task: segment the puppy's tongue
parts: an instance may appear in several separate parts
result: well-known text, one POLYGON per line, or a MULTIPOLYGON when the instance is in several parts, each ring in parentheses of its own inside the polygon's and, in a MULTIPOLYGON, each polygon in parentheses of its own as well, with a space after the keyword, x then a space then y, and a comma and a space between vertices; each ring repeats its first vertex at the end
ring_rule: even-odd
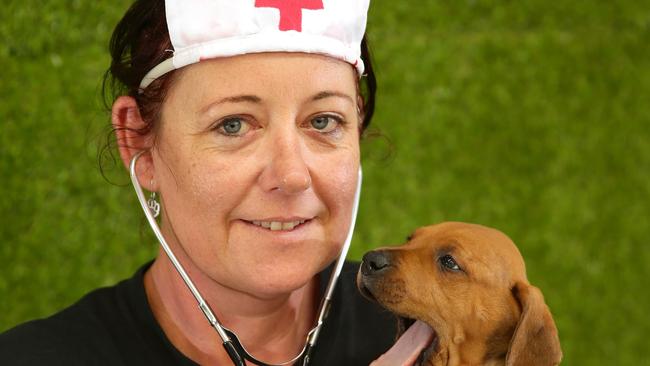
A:
POLYGON ((393 347, 379 358, 373 365, 410 366, 415 362, 420 354, 433 340, 433 330, 427 324, 417 320, 397 341, 393 347))

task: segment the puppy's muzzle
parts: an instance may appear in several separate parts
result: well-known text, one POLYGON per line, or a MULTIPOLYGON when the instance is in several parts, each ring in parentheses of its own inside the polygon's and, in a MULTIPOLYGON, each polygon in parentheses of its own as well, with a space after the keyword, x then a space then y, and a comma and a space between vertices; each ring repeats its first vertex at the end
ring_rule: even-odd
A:
POLYGON ((361 272, 363 276, 379 276, 385 274, 393 266, 392 261, 392 254, 388 251, 378 250, 380 251, 373 251, 366 253, 363 257, 361 267, 361 272))
POLYGON ((357 281, 358 288, 364 296, 373 301, 378 301, 377 297, 382 292, 382 283, 394 267, 394 259, 393 255, 390 251, 380 250, 375 250, 367 253, 363 256, 357 281))

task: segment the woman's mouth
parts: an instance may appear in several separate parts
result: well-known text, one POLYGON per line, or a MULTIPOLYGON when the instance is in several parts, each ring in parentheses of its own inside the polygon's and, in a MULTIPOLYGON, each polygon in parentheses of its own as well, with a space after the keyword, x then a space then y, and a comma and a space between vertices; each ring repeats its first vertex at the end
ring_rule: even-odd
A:
POLYGON ((299 219, 301 220, 281 221, 260 221, 256 220, 250 221, 245 220, 246 222, 259 227, 267 229, 273 231, 290 231, 294 229, 311 221, 311 219, 299 219))

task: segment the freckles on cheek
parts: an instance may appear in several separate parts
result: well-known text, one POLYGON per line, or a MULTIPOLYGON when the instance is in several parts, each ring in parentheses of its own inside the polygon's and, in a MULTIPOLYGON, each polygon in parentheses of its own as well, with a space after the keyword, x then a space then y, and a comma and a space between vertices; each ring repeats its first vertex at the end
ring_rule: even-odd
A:
POLYGON ((188 188, 192 196, 201 197, 209 202, 222 199, 223 192, 217 189, 216 189, 219 185, 214 176, 215 172, 211 172, 209 168, 197 162, 193 162, 184 174, 184 179, 186 179, 188 188))
POLYGON ((358 164, 351 162, 347 162, 349 163, 340 165, 333 169, 330 169, 323 173, 322 178, 322 184, 323 194, 326 200, 330 202, 330 214, 343 220, 341 224, 350 221, 352 208, 354 203, 354 195, 356 191, 358 172, 358 164))
POLYGON ((235 178, 232 173, 232 167, 205 160, 201 161, 195 160, 189 167, 184 174, 184 179, 186 180, 188 192, 200 202, 202 206, 207 205, 211 207, 219 207, 236 198, 237 192, 236 188, 239 182, 235 178))

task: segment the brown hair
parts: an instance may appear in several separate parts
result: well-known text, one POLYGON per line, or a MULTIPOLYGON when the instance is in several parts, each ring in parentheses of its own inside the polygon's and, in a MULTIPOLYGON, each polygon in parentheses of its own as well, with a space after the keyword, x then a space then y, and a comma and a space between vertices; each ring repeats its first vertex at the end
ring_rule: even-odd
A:
MULTIPOLYGON (((172 82, 174 75, 173 71, 158 78, 142 92, 139 91, 139 85, 145 74, 158 64, 171 56, 172 45, 169 37, 163 0, 136 0, 128 10, 114 30, 110 43, 111 65, 105 74, 103 84, 103 95, 105 104, 108 108, 120 95, 127 95, 133 97, 136 101, 146 126, 137 133, 146 134, 156 128, 160 115, 161 105, 172 82)), ((364 61, 366 73, 360 83, 360 92, 364 101, 362 131, 367 128, 374 113, 376 90, 377 86, 365 35, 361 45, 362 60, 364 61)))

